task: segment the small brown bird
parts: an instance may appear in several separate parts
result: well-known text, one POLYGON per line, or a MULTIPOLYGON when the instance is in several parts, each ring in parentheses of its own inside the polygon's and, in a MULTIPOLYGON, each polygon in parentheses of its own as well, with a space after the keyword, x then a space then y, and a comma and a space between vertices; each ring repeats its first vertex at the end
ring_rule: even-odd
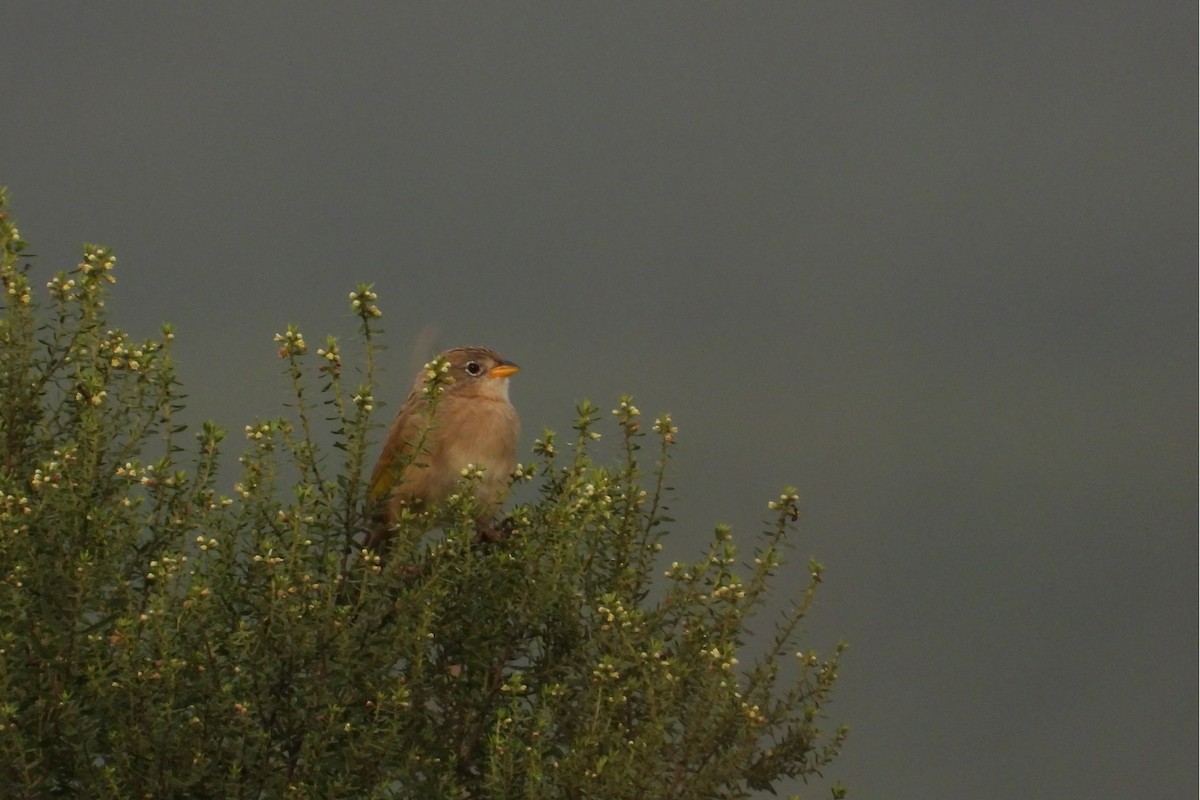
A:
POLYGON ((380 509, 366 543, 369 548, 379 550, 391 534, 389 530, 405 507, 417 509, 438 505, 456 490, 465 466, 471 464, 486 471, 475 487, 481 535, 492 537, 488 524, 501 505, 514 467, 519 421, 508 395, 508 378, 518 372, 519 367, 486 348, 462 347, 443 352, 452 380, 436 400, 431 420, 426 370, 418 373, 411 391, 390 428, 369 485, 368 501, 380 509))

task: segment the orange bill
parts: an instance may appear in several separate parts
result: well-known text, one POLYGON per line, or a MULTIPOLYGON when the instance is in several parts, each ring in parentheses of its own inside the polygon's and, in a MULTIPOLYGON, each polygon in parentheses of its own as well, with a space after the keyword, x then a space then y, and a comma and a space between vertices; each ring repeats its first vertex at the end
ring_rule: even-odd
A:
POLYGON ((506 378, 518 372, 520 368, 517 365, 510 362, 501 362, 488 371, 488 376, 494 378, 506 378))

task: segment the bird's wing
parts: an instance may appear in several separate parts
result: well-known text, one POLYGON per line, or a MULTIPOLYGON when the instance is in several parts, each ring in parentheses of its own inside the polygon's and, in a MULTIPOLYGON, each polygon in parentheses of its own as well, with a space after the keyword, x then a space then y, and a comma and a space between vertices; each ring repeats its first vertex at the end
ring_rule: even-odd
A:
POLYGON ((368 489, 368 498, 370 502, 381 502, 391 494, 409 457, 409 451, 419 432, 422 417, 421 410, 421 398, 414 392, 405 402, 398 413, 388 433, 379 459, 374 468, 368 489))

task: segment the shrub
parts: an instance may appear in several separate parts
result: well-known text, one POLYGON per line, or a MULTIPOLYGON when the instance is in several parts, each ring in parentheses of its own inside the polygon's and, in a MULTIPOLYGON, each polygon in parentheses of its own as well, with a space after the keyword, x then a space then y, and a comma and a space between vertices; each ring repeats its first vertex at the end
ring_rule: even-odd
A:
POLYGON ((728 798, 749 796, 784 778, 817 774, 837 753, 846 731, 821 727, 842 647, 829 659, 796 648, 797 631, 822 576, 819 564, 808 564, 806 586, 756 657, 747 653, 747 622, 762 608, 799 510, 792 489, 770 504, 772 518, 743 569, 729 527, 720 526, 701 561, 662 568, 657 554, 666 523, 664 476, 677 429, 668 415, 644 429, 639 412, 627 396, 613 412, 625 455, 616 466, 598 465, 588 452, 601 419, 598 408, 583 402, 568 448, 548 431, 535 444, 536 462, 517 467, 513 480, 537 483, 537 500, 513 507, 501 542, 478 541, 469 499, 451 501, 447 516, 405 518, 386 560, 358 548, 370 520, 364 504, 379 312, 369 286, 351 293, 362 357, 351 389, 337 340, 312 353, 295 327, 276 337, 296 399, 288 416, 247 425, 239 479, 227 497, 217 489, 221 429, 207 422, 188 445, 171 352, 172 330, 141 343, 109 325, 104 304, 116 259, 105 247, 87 245, 78 267, 48 280, 49 301, 37 300, 21 240, 0 198, 0 251, 5 307, 0 332, 0 775, 10 797, 375 798, 728 798))

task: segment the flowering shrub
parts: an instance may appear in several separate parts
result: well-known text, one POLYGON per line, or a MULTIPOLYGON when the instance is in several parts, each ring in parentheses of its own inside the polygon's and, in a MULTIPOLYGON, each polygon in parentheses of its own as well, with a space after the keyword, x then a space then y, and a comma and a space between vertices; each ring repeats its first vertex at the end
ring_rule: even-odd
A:
MULTIPOLYGON (((614 466, 598 465, 588 447, 600 434, 600 410, 583 402, 569 448, 546 431, 512 480, 538 484, 538 499, 512 508, 499 542, 478 540, 469 490, 456 495, 436 519, 417 512, 404 519, 385 560, 360 548, 371 510, 364 507, 380 311, 370 287, 359 286, 349 300, 359 323, 360 365, 347 365, 335 338, 313 353, 294 326, 275 338, 296 398, 289 416, 247 425, 237 481, 223 493, 216 468, 225 433, 209 422, 192 438, 177 420, 181 402, 171 354, 172 330, 143 343, 108 325, 104 304, 116 260, 107 248, 87 245, 79 265, 36 288, 0 194, 0 264, 5 306, 0 328, 0 774, 7 797, 380 798, 743 798, 789 777, 816 775, 836 754, 846 733, 823 722, 842 647, 827 659, 796 647, 797 630, 822 576, 819 564, 809 563, 804 589, 757 653, 745 644, 748 621, 763 605, 798 514, 798 496, 790 489, 769 504, 770 522, 743 568, 729 528, 721 526, 697 563, 659 564, 659 541, 668 522, 663 476, 678 429, 667 415, 643 430, 641 414, 628 396, 612 411, 625 456, 614 466), (321 425, 330 428, 335 447, 319 448, 321 425)), ((431 393, 445 374, 436 362, 429 367, 431 393)))

